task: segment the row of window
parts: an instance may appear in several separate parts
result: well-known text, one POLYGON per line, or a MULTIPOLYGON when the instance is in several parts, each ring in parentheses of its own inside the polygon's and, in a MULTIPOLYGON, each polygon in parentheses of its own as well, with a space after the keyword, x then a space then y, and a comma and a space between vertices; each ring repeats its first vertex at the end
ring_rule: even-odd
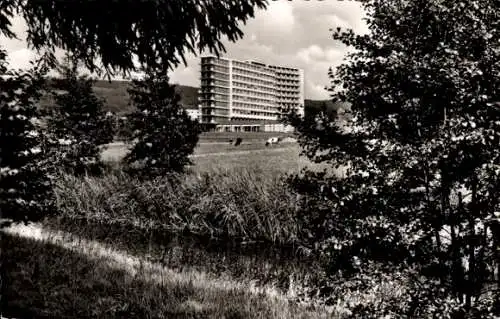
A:
POLYGON ((294 101, 299 100, 299 97, 291 97, 283 96, 279 96, 278 101, 294 101))
POLYGON ((296 74, 291 74, 277 73, 276 76, 277 79, 288 80, 298 80, 300 79, 300 75, 298 73, 296 74))
POLYGON ((279 71, 286 70, 288 72, 298 72, 298 69, 296 68, 292 68, 281 66, 276 66, 270 65, 269 68, 274 69, 279 71))
POLYGON ((270 104, 270 103, 274 104, 276 100, 272 99, 265 99, 254 97, 250 97, 239 95, 233 95, 233 100, 245 101, 257 103, 261 103, 270 104))
POLYGON ((248 85, 253 85, 254 88, 266 91, 267 92, 273 92, 273 94, 276 90, 276 88, 260 81, 252 80, 253 81, 237 79, 233 79, 233 84, 234 86, 238 86, 243 85, 241 86, 249 88, 248 85))
POLYGON ((281 89, 283 91, 292 91, 292 92, 296 90, 299 90, 300 88, 300 86, 296 85, 280 85, 279 84, 278 89, 281 89))
POLYGON ((254 64, 241 62, 237 61, 233 61, 232 64, 233 66, 237 67, 241 67, 241 68, 253 70, 262 72, 266 72, 267 71, 264 66, 259 66, 254 64))
POLYGON ((269 111, 276 112, 277 110, 278 109, 274 106, 265 106, 252 104, 239 102, 233 102, 233 109, 242 109, 246 110, 250 109, 259 110, 269 111))
POLYGON ((290 80, 286 80, 278 79, 278 81, 276 82, 278 85, 282 85, 295 84, 300 83, 300 80, 298 79, 290 80))
POLYGON ((294 90, 290 89, 285 90, 281 88, 278 88, 277 92, 279 96, 280 95, 295 96, 299 96, 299 92, 295 89, 294 90))
POLYGON ((232 102, 233 108, 251 109, 266 110, 270 111, 274 111, 276 110, 276 106, 274 105, 257 105, 252 103, 238 102, 232 102))
POLYGON ((234 81, 233 84, 233 88, 245 89, 250 90, 266 92, 274 95, 275 93, 276 95, 276 89, 265 86, 255 85, 243 82, 234 81))
MULTIPOLYGON (((232 90, 234 96, 239 96, 253 100, 271 101, 280 100, 292 100, 299 99, 300 95, 295 92, 288 91, 278 91, 278 94, 274 93, 262 92, 255 91, 255 89, 263 90, 263 88, 243 88, 240 86, 235 86, 232 90)), ((209 97, 213 94, 224 95, 230 95, 230 89, 226 87, 222 87, 218 86, 210 87, 205 86, 201 91, 201 97, 209 97)), ((226 82, 222 82, 215 81, 214 85, 229 86, 226 82)))
POLYGON ((264 79, 270 81, 275 81, 276 78, 274 74, 262 73, 262 72, 246 70, 241 68, 233 67, 232 73, 235 74, 242 75, 246 75, 264 79))
POLYGON ((265 80, 258 78, 235 74, 233 74, 232 78, 235 80, 241 80, 246 82, 263 84, 266 85, 271 86, 275 86, 276 82, 273 80, 265 80))
POLYGON ((277 78, 284 79, 298 79, 300 75, 297 69, 297 72, 291 73, 276 72, 276 74, 277 78))
POLYGON ((302 104, 300 103, 278 103, 281 107, 290 108, 297 108, 302 106, 302 104))
POLYGON ((289 101, 300 100, 300 97, 298 95, 290 96, 279 95, 277 98, 278 101, 289 101))
POLYGON ((262 112, 245 110, 233 110, 233 114, 236 115, 248 115, 261 116, 274 117, 277 116, 273 113, 262 112))
POLYGON ((233 94, 243 94, 251 96, 261 97, 270 99, 274 100, 276 97, 276 95, 271 93, 265 93, 257 92, 247 89, 241 89, 235 88, 232 90, 233 94))
POLYGON ((242 121, 249 121, 247 122, 255 121, 255 119, 243 117, 239 118, 241 117, 235 117, 237 116, 233 117, 232 116, 231 120, 242 121))

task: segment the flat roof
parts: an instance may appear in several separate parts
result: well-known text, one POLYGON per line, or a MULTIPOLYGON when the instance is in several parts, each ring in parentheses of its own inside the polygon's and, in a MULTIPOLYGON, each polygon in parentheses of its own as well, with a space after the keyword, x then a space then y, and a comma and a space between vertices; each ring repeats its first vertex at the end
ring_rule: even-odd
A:
POLYGON ((274 69, 278 69, 292 71, 304 71, 304 70, 300 68, 281 65, 277 65, 267 64, 265 63, 252 60, 241 60, 232 58, 222 57, 217 58, 215 55, 204 55, 206 56, 201 56, 201 59, 206 58, 212 58, 230 61, 237 61, 237 62, 253 64, 257 65, 274 69))

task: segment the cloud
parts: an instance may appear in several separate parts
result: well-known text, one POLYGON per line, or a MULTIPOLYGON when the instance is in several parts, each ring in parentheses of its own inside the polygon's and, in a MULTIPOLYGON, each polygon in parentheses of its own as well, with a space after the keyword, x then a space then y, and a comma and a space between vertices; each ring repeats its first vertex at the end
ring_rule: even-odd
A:
POLYGON ((262 27, 268 30, 269 32, 278 31, 282 32, 291 31, 295 23, 294 11, 291 3, 283 1, 275 1, 270 3, 270 4, 266 10, 262 12, 260 12, 259 21, 262 27))
POLYGON ((319 84, 315 84, 312 82, 306 82, 306 86, 305 89, 307 89, 311 95, 315 97, 314 99, 321 100, 325 100, 330 98, 329 93, 325 90, 325 86, 323 86, 319 84))
MULTIPOLYGON (((245 36, 235 43, 224 40, 227 51, 223 56, 244 60, 249 59, 271 64, 279 64, 303 68, 305 72, 305 93, 307 99, 321 99, 328 98, 328 94, 324 87, 329 85, 328 68, 339 65, 347 51, 346 47, 332 39, 331 29, 338 27, 351 28, 358 33, 367 33, 367 27, 363 20, 364 12, 360 5, 355 1, 297 1, 276 0, 270 1, 267 10, 257 10, 254 18, 247 21, 246 25, 239 25, 245 36)), ((200 59, 192 54, 187 54, 187 66, 180 66, 170 73, 173 82, 185 85, 200 86, 200 59)), ((25 48, 25 44, 9 42, 5 46, 12 49, 9 53, 16 61, 17 66, 26 62, 27 52, 18 50, 25 48)), ((23 31, 23 24, 16 20, 15 30, 23 31)))

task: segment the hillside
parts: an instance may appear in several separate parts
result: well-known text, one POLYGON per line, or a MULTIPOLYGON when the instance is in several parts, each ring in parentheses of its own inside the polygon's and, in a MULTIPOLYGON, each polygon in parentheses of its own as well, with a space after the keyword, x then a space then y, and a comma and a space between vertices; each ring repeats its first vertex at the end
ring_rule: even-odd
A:
MULTIPOLYGON (((94 92, 106 101, 104 110, 113 112, 121 115, 129 113, 132 111, 132 107, 128 103, 129 96, 127 90, 129 86, 130 82, 126 81, 114 81, 98 80, 94 86, 94 92)), ((177 93, 179 93, 181 97, 181 104, 186 108, 197 108, 198 88, 189 86, 178 85, 176 88, 177 93)), ((43 97, 41 101, 42 107, 47 106, 52 104, 52 97, 49 95, 43 97)))
MULTIPOLYGON (((132 107, 128 105, 128 94, 127 90, 130 82, 124 81, 114 81, 110 82, 103 80, 96 82, 94 89, 95 93, 107 101, 106 106, 107 110, 120 114, 125 114, 132 111, 132 107)), ((186 108, 197 108, 198 88, 189 86, 178 85, 176 88, 177 93, 181 95, 181 104, 186 108)))

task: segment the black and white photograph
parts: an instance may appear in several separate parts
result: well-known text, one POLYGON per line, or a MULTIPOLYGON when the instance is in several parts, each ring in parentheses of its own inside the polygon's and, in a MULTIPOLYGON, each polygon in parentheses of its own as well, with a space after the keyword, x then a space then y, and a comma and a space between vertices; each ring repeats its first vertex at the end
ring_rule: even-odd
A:
POLYGON ((232 319, 407 319, 500 319, 500 0, 0 0, 0 319, 131 318, 232 319))

